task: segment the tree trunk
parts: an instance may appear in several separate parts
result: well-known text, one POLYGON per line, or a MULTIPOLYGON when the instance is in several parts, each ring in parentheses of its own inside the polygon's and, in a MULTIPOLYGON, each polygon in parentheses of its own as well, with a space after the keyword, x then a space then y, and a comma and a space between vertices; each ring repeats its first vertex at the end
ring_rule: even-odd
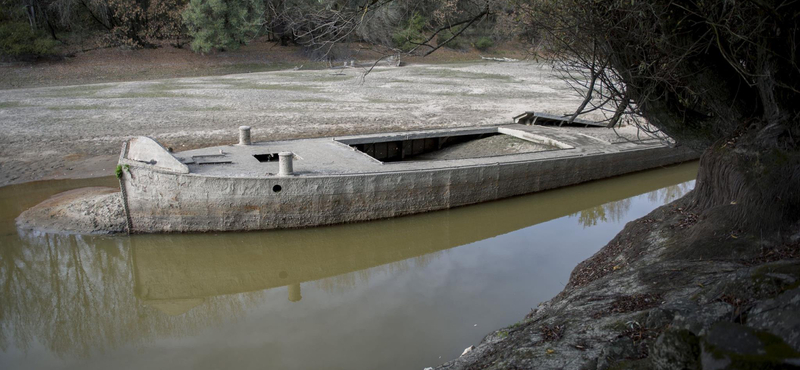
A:
POLYGON ((779 247, 784 244, 796 242, 800 237, 800 155, 796 148, 788 149, 766 145, 744 144, 745 138, 719 141, 702 154, 695 190, 690 194, 693 203, 684 211, 697 218, 697 223, 688 227, 683 239, 675 244, 672 254, 683 257, 712 258, 728 257, 733 258, 750 258, 761 252, 763 248, 779 247))

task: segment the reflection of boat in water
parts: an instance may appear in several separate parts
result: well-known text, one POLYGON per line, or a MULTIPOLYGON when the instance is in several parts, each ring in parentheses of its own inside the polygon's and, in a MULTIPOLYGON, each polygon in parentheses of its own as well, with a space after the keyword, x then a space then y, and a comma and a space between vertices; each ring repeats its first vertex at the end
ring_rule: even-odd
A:
MULTIPOLYGON (((266 289, 287 286, 289 301, 301 299, 300 285, 313 280, 316 288, 336 290, 373 277, 382 271, 394 271, 434 261, 438 252, 579 212, 582 217, 598 217, 600 208, 627 209, 615 205, 624 203, 631 196, 666 187, 656 193, 666 202, 689 188, 671 185, 693 179, 697 164, 682 165, 506 200, 403 218, 322 228, 263 232, 180 235, 137 235, 129 238, 52 234, 21 230, 11 235, 0 235, 0 267, 4 272, 0 280, 0 311, 5 325, 0 326, 0 339, 22 343, 23 347, 43 345, 55 354, 89 356, 94 350, 134 343, 147 343, 159 338, 191 335, 229 319, 242 316, 273 293, 266 289)), ((64 182, 65 189, 50 189, 48 194, 67 189, 64 182)), ((29 188, 54 184, 25 185, 29 188)), ((86 182, 70 181, 73 186, 86 182)))
POLYGON ((207 297, 263 290, 276 287, 289 286, 289 300, 295 301, 301 299, 300 284, 418 257, 485 239, 651 191, 694 179, 697 164, 685 164, 511 199, 409 217, 320 228, 231 234, 143 235, 131 237, 133 274, 136 295, 148 304, 170 314, 182 313, 201 303, 207 297))
MULTIPOLYGON (((21 230, 0 235, 0 286, 1 341, 23 349, 31 348, 32 356, 38 356, 39 348, 59 356, 88 357, 99 351, 139 351, 144 343, 154 343, 162 339, 193 336, 250 314, 269 298, 288 293, 289 301, 301 299, 301 286, 335 292, 358 285, 357 292, 369 292, 371 285, 385 293, 377 276, 432 262, 446 249, 488 238, 567 215, 580 213, 580 218, 598 219, 603 213, 599 208, 626 210, 631 196, 658 189, 647 197, 658 195, 660 201, 667 201, 687 190, 689 186, 670 186, 693 178, 697 167, 695 163, 665 168, 522 197, 409 217, 323 228, 262 232, 179 235, 136 235, 130 238, 53 234, 21 230), (287 285, 287 291, 268 289, 287 285)), ((76 186, 97 185, 84 180, 62 182, 25 184, 31 192, 14 191, 0 194, 0 200, 16 198, 36 204, 42 196, 36 189, 55 187, 44 191, 47 195, 76 186)), ((288 323, 275 333, 282 339, 287 330, 295 330, 294 323, 288 323)), ((13 231, 13 212, 5 218, 4 230, 13 231)), ((270 299, 268 308, 289 304, 270 299)), ((318 330, 321 319, 310 327, 312 332, 318 330)), ((306 307, 301 310, 313 316, 314 309, 306 307)))
POLYGON ((120 158, 124 203, 128 216, 129 230, 136 233, 296 228, 381 219, 463 206, 587 182, 695 159, 697 154, 682 148, 673 148, 658 140, 638 140, 635 129, 625 140, 610 140, 606 129, 533 126, 511 125, 271 142, 250 143, 249 128, 243 128, 240 144, 200 149, 172 154, 151 139, 141 136, 125 143, 120 158), (434 156, 445 151, 451 152, 470 144, 474 155, 434 156), (505 146, 486 144, 489 138, 498 138, 505 146), (509 150, 510 146, 529 149, 509 150))

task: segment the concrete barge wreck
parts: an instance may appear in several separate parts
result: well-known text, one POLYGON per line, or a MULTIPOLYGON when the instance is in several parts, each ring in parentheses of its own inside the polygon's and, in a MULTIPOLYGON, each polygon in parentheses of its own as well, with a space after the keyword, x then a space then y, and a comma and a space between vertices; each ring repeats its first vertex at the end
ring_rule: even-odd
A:
POLYGON ((566 186, 696 159, 697 153, 649 137, 641 138, 633 127, 619 135, 605 128, 511 124, 507 125, 252 143, 249 127, 241 127, 239 144, 172 153, 150 138, 140 136, 124 143, 119 161, 123 199, 129 232, 136 233, 228 231, 307 227, 388 218, 451 208, 566 186))

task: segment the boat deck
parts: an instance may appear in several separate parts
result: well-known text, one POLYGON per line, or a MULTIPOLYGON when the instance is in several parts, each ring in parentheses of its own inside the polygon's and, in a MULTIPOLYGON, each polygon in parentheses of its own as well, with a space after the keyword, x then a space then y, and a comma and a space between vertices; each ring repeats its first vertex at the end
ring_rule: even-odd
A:
POLYGON ((612 153, 664 146, 663 142, 637 133, 635 128, 630 127, 615 131, 604 128, 582 128, 511 124, 499 126, 417 131, 409 132, 267 142, 255 142, 251 145, 226 145, 174 153, 175 157, 187 166, 191 174, 216 177, 269 177, 278 174, 277 152, 294 152, 294 176, 325 176, 335 174, 357 174, 431 170, 447 168, 484 165, 495 163, 554 159, 568 157, 612 153), (441 137, 465 135, 482 135, 505 134, 536 143, 552 146, 554 150, 445 160, 429 160, 381 161, 351 146, 364 143, 413 141, 441 137), (649 140, 639 140, 645 137, 649 140))

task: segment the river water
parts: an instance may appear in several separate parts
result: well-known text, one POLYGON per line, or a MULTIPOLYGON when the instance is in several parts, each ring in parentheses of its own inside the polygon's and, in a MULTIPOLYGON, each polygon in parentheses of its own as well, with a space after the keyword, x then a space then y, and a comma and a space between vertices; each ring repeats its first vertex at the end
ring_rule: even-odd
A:
POLYGON ((594 254, 629 222, 693 189, 697 166, 695 162, 500 201, 396 219, 300 230, 182 235, 91 236, 57 235, 18 231, 13 220, 21 211, 58 192, 85 186, 116 186, 114 178, 38 182, 0 188, 0 369, 423 369, 457 357, 468 346, 478 344, 485 334, 521 320, 537 304, 551 298, 563 288, 576 264, 594 254))

